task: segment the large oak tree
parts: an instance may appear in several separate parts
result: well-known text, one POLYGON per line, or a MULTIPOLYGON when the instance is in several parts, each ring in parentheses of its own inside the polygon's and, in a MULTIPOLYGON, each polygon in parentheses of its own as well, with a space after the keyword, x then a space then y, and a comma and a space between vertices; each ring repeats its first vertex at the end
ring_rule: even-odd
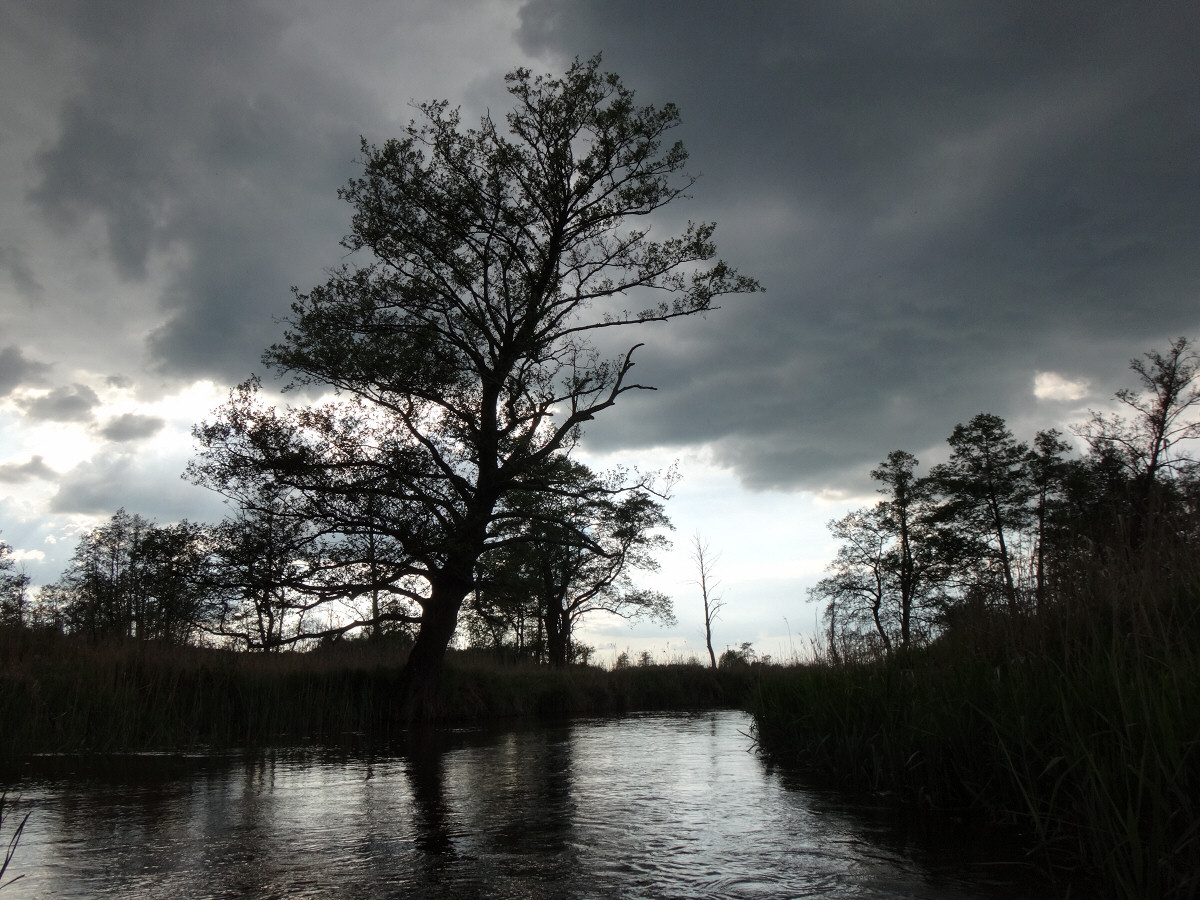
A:
POLYGON ((652 239, 650 217, 695 183, 683 170, 687 152, 665 138, 680 121, 675 105, 642 106, 615 75, 601 72, 599 57, 574 63, 562 77, 541 77, 519 68, 505 78, 514 104, 502 123, 487 115, 472 129, 444 102, 425 103, 402 137, 376 147, 363 142, 364 172, 340 193, 354 208, 351 233, 343 240, 352 257, 321 286, 297 295, 285 338, 266 353, 265 362, 300 387, 332 388, 339 396, 331 402, 280 409, 264 400, 253 380, 237 390, 216 421, 196 428, 202 451, 192 471, 195 478, 237 498, 267 478, 290 499, 293 514, 324 521, 349 539, 376 533, 394 546, 393 586, 421 605, 420 630, 407 667, 405 706, 418 714, 426 705, 463 603, 475 588, 476 566, 522 504, 509 502, 517 494, 571 491, 553 479, 552 457, 570 453, 586 423, 641 385, 630 379, 636 347, 607 359, 589 339, 597 333, 703 314, 720 295, 758 290, 758 284, 716 259, 712 223, 692 224, 662 240, 652 239))

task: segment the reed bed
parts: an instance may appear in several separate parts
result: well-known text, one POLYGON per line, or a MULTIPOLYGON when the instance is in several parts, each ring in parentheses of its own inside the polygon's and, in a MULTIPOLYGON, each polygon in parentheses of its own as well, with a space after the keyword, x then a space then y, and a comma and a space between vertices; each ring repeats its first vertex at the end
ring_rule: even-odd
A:
POLYGON ((760 683, 750 705, 760 746, 773 756, 798 762, 851 788, 870 790, 941 809, 972 810, 1027 828, 1057 865, 1075 865, 1118 898, 1200 898, 1200 578, 1147 561, 1145 566, 1100 567, 1077 577, 1073 591, 1048 610, 1014 619, 995 613, 952 630, 932 646, 909 655, 852 664, 816 663, 760 683))
MULTIPOLYGON (((11 631, 0 635, 0 755, 34 752, 110 752, 147 749, 174 750, 303 741, 331 741, 354 735, 387 740, 406 726, 396 707, 406 646, 355 641, 312 652, 254 654, 134 642, 95 645, 63 635, 11 631)), ((752 684, 748 673, 719 671, 688 665, 652 665, 612 671, 577 665, 560 671, 527 663, 500 662, 487 653, 451 652, 438 689, 438 718, 450 720, 516 716, 595 715, 637 710, 740 706, 752 684)))

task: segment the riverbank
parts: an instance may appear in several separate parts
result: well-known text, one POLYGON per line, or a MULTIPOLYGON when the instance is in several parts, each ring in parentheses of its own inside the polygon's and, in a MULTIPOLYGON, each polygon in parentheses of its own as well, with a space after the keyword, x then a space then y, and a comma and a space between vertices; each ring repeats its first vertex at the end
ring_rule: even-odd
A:
MULTIPOLYGON (((98 752, 242 746, 291 741, 337 740, 341 735, 360 734, 387 740, 406 725, 395 708, 406 645, 357 641, 305 653, 252 654, 131 641, 98 645, 59 634, 24 631, 0 635, 0 755, 39 752, 98 752)), ((502 663, 485 653, 451 651, 438 691, 438 717, 444 721, 525 716, 607 715, 631 711, 744 707, 753 680, 749 667, 715 670, 695 664, 631 666, 610 671, 589 665, 556 670, 530 663, 502 663)))
POLYGON ((994 613, 959 625, 931 647, 874 661, 801 667, 759 684, 750 705, 762 749, 774 758, 803 766, 841 785, 949 811, 973 811, 1027 828, 1058 860, 1070 860, 1099 876, 1118 898, 1200 897, 1200 594, 1195 587, 1147 590, 1150 580, 1116 579, 1100 571, 1073 596, 1038 615, 1011 617, 994 613))
MULTIPOLYGON (((880 660, 791 666, 636 665, 610 670, 581 665, 559 670, 468 651, 450 653, 437 697, 442 721, 529 717, 603 716, 635 711, 738 707, 753 713, 758 747, 771 758, 847 788, 934 810, 1019 825, 1054 856, 1095 874, 1120 897, 1200 897, 1200 607, 1195 590, 1151 591, 1099 577, 1084 591, 1038 614, 1012 618, 994 613, 962 620, 931 646, 880 660)), ((394 739, 407 725, 394 708, 406 646, 355 640, 304 653, 252 654, 135 642, 96 645, 61 634, 11 631, 0 635, 0 755, 195 749, 394 739)))

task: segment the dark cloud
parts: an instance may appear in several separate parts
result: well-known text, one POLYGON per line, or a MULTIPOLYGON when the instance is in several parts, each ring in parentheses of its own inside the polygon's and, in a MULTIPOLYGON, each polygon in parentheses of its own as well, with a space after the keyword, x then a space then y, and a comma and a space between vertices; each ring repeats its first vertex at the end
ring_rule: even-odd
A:
POLYGON ((153 436, 163 429, 166 423, 163 418, 132 413, 126 413, 109 421, 99 430, 101 435, 110 441, 119 442, 130 442, 153 436))
POLYGON ((1194 64, 1200 11, 1194 4, 988 4, 851 2, 742 4, 664 2, 533 0, 524 6, 521 37, 526 49, 556 63, 604 50, 605 62, 647 101, 679 103, 694 171, 703 174, 683 214, 717 220, 721 254, 767 286, 762 297, 731 299, 707 321, 647 334, 639 375, 662 390, 636 397, 589 433, 594 447, 715 442, 718 456, 754 487, 819 487, 859 473, 893 447, 936 448, 957 423, 985 408, 1018 421, 1038 417, 1032 381, 1039 370, 1090 379, 1103 394, 1125 383, 1126 359, 1177 334, 1200 332, 1196 288, 1200 281, 1200 68, 1194 64))
POLYGON ((110 514, 119 508, 129 505, 128 491, 129 485, 137 483, 132 477, 135 464, 134 456, 127 453, 108 453, 100 455, 73 468, 61 478, 59 488, 50 505, 51 513, 89 514, 96 515, 110 514))
POLYGON ((6 273, 11 281, 21 294, 28 298, 35 299, 41 295, 42 289, 32 269, 21 252, 17 248, 10 246, 0 246, 0 270, 6 273))
POLYGON ((22 350, 16 346, 8 346, 0 350, 0 397, 6 396, 19 386, 27 384, 39 385, 49 373, 51 367, 47 364, 26 358, 22 350))
POLYGON ((92 415, 92 410, 100 403, 99 398, 93 389, 85 385, 77 383, 55 389, 44 395, 35 398, 19 400, 19 405, 30 419, 63 422, 79 422, 88 421, 92 415))
POLYGON ((51 480, 56 477, 57 473, 45 464, 43 456, 34 454, 27 463, 8 463, 0 464, 0 483, 20 483, 35 479, 51 480))
POLYGON ((244 378, 274 335, 276 317, 286 311, 292 282, 321 274, 308 251, 318 239, 334 262, 346 215, 334 192, 349 176, 364 116, 362 100, 326 72, 283 50, 289 19, 268 5, 227 0, 203 4, 115 2, 101 8, 84 0, 60 3, 80 42, 89 48, 81 90, 66 103, 58 136, 35 159, 41 178, 30 199, 61 230, 71 231, 92 220, 103 225, 109 258, 126 280, 142 280, 155 253, 168 253, 174 261, 161 302, 167 317, 148 342, 153 364, 167 374, 244 378))
MULTIPOLYGON (((1075 408, 1034 398, 1034 378, 1045 371, 1093 386, 1079 404, 1098 403, 1127 381, 1126 360, 1179 334, 1200 334, 1200 166, 1200 67, 1194 62, 1200 10, 1194 3, 891 3, 880 0, 727 4, 704 0, 528 0, 520 9, 519 43, 536 68, 559 72, 570 58, 604 51, 606 63, 648 102, 678 102, 697 183, 693 198, 654 223, 661 233, 680 218, 715 219, 722 256, 768 288, 761 296, 730 298, 706 320, 644 330, 636 375, 659 392, 629 395, 587 435, 595 450, 706 444, 752 487, 821 488, 853 484, 891 448, 935 455, 955 424, 984 409, 1039 428, 1075 408)), ((448 58, 431 22, 455 28, 445 46, 478 25, 472 4, 349 5, 327 14, 312 6, 248 2, 13 0, 58 60, 78 60, 70 74, 47 71, 20 83, 55 82, 52 126, 20 171, 34 171, 33 211, 136 287, 154 286, 155 318, 111 309, 113 333, 145 335, 150 365, 165 377, 240 381, 279 334, 292 283, 308 288, 336 263, 349 212, 334 193, 354 172, 359 133, 375 141, 394 134, 406 100, 440 96, 499 111, 500 81, 474 58, 448 58), (413 58, 400 85, 388 81, 401 42, 413 58)), ((25 230, 13 225, 3 236, 0 264, 21 293, 58 283, 27 264, 25 230)), ((0 354, 0 393, 47 374, 14 347, 0 354)), ((39 409, 74 400, 76 416, 91 413, 86 395, 55 393, 39 409)), ((134 370, 139 361, 100 359, 94 371, 134 370)), ((80 303, 91 302, 88 275, 75 273, 62 286, 80 285, 80 303)))

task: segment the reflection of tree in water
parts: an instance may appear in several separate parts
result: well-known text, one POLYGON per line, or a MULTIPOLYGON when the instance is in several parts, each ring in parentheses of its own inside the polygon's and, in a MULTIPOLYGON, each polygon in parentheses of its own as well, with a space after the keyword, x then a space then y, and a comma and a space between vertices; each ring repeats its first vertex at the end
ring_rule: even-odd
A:
POLYGON ((413 832, 415 845, 427 854, 426 868, 434 871, 442 869, 445 861, 443 857, 454 858, 455 852, 449 820, 449 812, 445 792, 445 773, 444 768, 445 738, 433 727, 415 726, 410 732, 404 749, 407 762, 405 770, 410 786, 413 805, 413 832))
POLYGON ((432 729, 413 729, 405 748, 406 772, 412 794, 413 843, 425 855, 420 867, 426 877, 433 876, 428 887, 455 885, 457 892, 478 890, 489 897, 509 886, 522 889, 522 896, 553 896, 568 888, 577 876, 578 852, 574 836, 575 797, 569 729, 543 728, 495 736, 482 733, 466 737, 432 729))

